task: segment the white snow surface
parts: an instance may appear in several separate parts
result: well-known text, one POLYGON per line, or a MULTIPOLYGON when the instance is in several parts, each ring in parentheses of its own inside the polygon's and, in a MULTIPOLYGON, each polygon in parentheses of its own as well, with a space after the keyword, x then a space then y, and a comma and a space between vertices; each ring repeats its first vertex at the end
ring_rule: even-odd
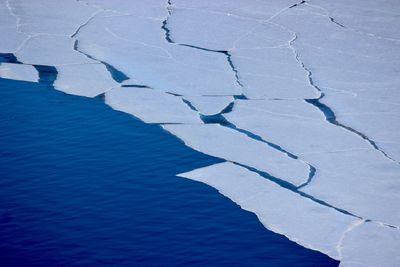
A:
POLYGON ((188 147, 228 161, 181 175, 208 184, 247 210, 255 213, 266 228, 281 234, 306 247, 317 250, 341 261, 341 266, 397 266, 399 262, 400 190, 400 90, 400 3, 396 0, 305 0, 222 0, 218 1, 170 0, 127 1, 123 0, 0 0, 0 58, 7 58, 0 66, 0 77, 38 82, 38 73, 32 65, 55 66, 58 74, 53 87, 69 94, 92 97, 104 94, 105 103, 117 110, 131 114, 148 123, 157 123, 182 140, 188 147), (14 53, 18 61, 7 63, 9 53, 14 53))

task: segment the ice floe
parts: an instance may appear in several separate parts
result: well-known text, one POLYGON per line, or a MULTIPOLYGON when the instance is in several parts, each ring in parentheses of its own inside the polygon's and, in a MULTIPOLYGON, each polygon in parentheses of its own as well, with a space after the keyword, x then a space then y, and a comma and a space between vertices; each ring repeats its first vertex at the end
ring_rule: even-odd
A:
POLYGON ((193 111, 183 102, 181 97, 172 95, 159 91, 147 88, 120 87, 110 91, 105 94, 105 99, 106 103, 115 109, 135 116, 148 123, 202 123, 197 112, 193 111))
POLYGON ((29 65, 18 64, 8 63, 0 63, 0 78, 19 80, 25 81, 36 82, 39 80, 39 76, 37 71, 33 66, 29 65))
POLYGON ((244 209, 255 213, 266 228, 278 233, 283 234, 292 240, 306 247, 318 250, 336 259, 340 259, 337 248, 343 233, 351 225, 359 221, 359 219, 353 217, 339 212, 333 209, 319 204, 294 192, 289 191, 249 170, 232 163, 227 162, 195 170, 187 173, 179 174, 179 176, 205 183, 215 188, 222 194, 234 201, 244 209))
POLYGON ((79 65, 71 65, 61 66, 57 67, 58 74, 57 79, 54 83, 54 87, 59 90, 69 94, 72 94, 81 96, 94 97, 112 89, 119 86, 119 83, 115 82, 111 77, 105 66, 101 64, 83 64, 79 65))

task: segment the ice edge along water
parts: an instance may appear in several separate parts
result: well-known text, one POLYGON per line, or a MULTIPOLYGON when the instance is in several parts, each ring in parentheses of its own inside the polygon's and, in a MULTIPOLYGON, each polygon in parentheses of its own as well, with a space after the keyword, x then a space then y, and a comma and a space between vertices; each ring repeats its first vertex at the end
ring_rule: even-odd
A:
MULTIPOLYGON (((262 142, 293 159, 298 159, 299 157, 287 151, 279 145, 264 140, 261 136, 244 129, 240 129, 233 124, 227 121, 222 115, 228 113, 234 108, 235 100, 240 99, 247 100, 246 96, 242 95, 234 95, 234 100, 218 114, 213 116, 209 116, 198 114, 205 124, 217 124, 245 134, 252 139, 262 142)), ((241 166, 251 172, 259 175, 272 181, 289 192, 295 193, 300 197, 322 205, 326 208, 330 208, 343 214, 348 215, 351 213, 342 209, 335 207, 302 192, 298 190, 308 184, 312 179, 316 170, 312 165, 307 163, 310 169, 308 179, 306 182, 298 186, 292 184, 254 168, 236 163, 236 166, 241 166)), ((128 76, 124 74, 109 64, 90 55, 79 50, 78 36, 80 31, 106 9, 102 9, 96 11, 80 25, 76 29, 70 36, 75 41, 73 49, 98 63, 103 64, 117 84, 121 84, 124 81, 128 80, 128 76)), ((308 74, 308 78, 311 85, 320 92, 320 97, 307 101, 314 101, 313 105, 319 103, 318 108, 325 114, 327 111, 331 116, 326 120, 358 135, 367 141, 373 146, 377 145, 367 137, 358 132, 353 132, 351 128, 348 129, 336 122, 333 111, 323 104, 319 102, 323 94, 319 87, 315 86, 311 76, 313 75, 300 59, 298 53, 292 45, 297 38, 297 34, 294 32, 294 38, 289 41, 289 45, 293 51, 297 60, 308 74), (333 118, 333 122, 328 120, 333 118)), ((224 55, 236 79, 236 83, 243 88, 243 84, 240 81, 239 71, 232 61, 232 56, 228 50, 215 50, 188 44, 176 44, 183 46, 212 53, 219 53, 224 55)), ((172 12, 172 3, 168 0, 167 5, 168 14, 166 18, 162 23, 161 29, 165 31, 165 39, 170 43, 174 43, 170 37, 170 30, 167 26, 167 21, 172 12)), ((355 228, 351 226, 345 230, 337 245, 338 258, 342 260, 342 249, 346 246, 344 241, 346 236, 355 228)), ((20 19, 11 6, 10 1, 6 1, 9 12, 17 19, 17 30, 23 32, 19 29, 21 24, 20 19)), ((305 1, 301 1, 284 8, 272 16, 272 18, 291 8, 297 7, 303 4, 309 4, 305 1)), ((39 76, 42 71, 47 71, 55 73, 55 67, 35 65, 39 72, 39 76)), ((179 96, 173 93, 170 94, 182 98, 182 101, 188 105, 194 112, 197 109, 183 96, 179 96)), ((151 88, 143 83, 136 85, 131 85, 132 87, 151 88)), ((343 28, 343 25, 337 23, 332 17, 328 16, 330 21, 343 28)), ((27 41, 25 40, 17 50, 21 50, 27 41)), ((379 150, 384 156, 388 156, 376 146, 374 149, 379 150)), ((364 217, 361 221, 366 222, 372 221, 364 217)), ((38 36, 34 34, 29 36, 27 40, 33 36, 38 36)), ((377 222, 379 225, 389 225, 377 222)), ((114 90, 112 87, 105 91, 114 90)), ((170 125, 162 125, 166 128, 170 125)), ((268 20, 264 22, 272 23, 268 20)), ((293 236, 292 240, 297 240, 293 236)), ((298 240, 300 244, 303 241, 298 240)), ((14 63, 18 63, 16 59, 14 63)), ((104 95, 103 91, 100 95, 104 95)), ((360 221, 355 218, 358 223, 360 221)), ((45 81, 42 78, 41 82, 45 81)), ((362 216, 355 216, 360 218, 362 216)), ((322 250, 317 248, 313 249, 322 250)), ((397 228, 397 226, 391 226, 397 228)))

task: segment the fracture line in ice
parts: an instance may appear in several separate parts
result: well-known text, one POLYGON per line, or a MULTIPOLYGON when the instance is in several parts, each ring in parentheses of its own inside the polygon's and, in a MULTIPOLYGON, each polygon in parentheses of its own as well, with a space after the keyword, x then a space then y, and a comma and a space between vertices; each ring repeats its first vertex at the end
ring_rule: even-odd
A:
POLYGON ((312 105, 320 110, 324 115, 327 121, 335 125, 353 133, 357 135, 363 139, 373 147, 377 151, 385 157, 390 160, 398 164, 400 164, 392 158, 386 153, 377 146, 376 143, 367 136, 361 132, 356 130, 337 121, 336 116, 333 110, 328 106, 322 103, 321 99, 325 96, 324 93, 319 86, 315 84, 312 77, 313 73, 310 70, 304 63, 301 59, 300 56, 294 46, 294 42, 298 39, 297 33, 293 31, 282 25, 273 22, 269 22, 291 33, 293 37, 288 43, 289 47, 292 51, 296 60, 303 69, 307 72, 307 76, 309 83, 319 94, 318 98, 310 99, 305 99, 306 102, 312 105))

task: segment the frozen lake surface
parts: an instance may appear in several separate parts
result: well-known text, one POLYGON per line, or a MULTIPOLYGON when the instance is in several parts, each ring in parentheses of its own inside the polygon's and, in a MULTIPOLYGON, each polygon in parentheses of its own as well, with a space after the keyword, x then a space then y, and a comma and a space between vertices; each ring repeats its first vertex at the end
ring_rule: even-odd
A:
POLYGON ((400 4, 395 0, 384 1, 274 0, 251 0, 193 1, 189 0, 113 1, 106 0, 48 1, 0 0, 1 28, 0 52, 4 61, 0 66, 0 78, 45 84, 51 80, 52 88, 69 94, 104 100, 111 108, 134 116, 147 124, 155 124, 183 141, 186 146, 215 158, 220 161, 184 169, 173 174, 210 185, 244 209, 255 214, 265 228, 283 235, 302 246, 322 253, 340 262, 341 266, 396 266, 400 261, 400 213, 398 207, 400 200, 400 121, 398 117, 400 109, 399 76, 400 60, 400 4))

